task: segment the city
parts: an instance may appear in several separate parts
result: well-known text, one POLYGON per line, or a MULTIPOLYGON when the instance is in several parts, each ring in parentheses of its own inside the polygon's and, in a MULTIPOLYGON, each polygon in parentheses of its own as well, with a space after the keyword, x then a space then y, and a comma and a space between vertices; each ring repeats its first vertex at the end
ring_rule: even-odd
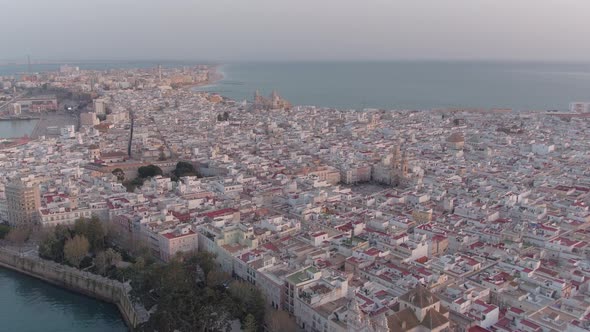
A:
MULTIPOLYGON (((225 283, 236 279, 261 293, 268 312, 285 312, 281 326, 303 331, 562 331, 575 332, 590 331, 590 153, 590 103, 573 102, 567 111, 515 111, 508 109, 444 109, 429 111, 368 109, 353 111, 291 104, 274 91, 268 98, 253 90, 250 101, 235 101, 216 93, 202 92, 194 88, 222 79, 214 65, 165 68, 89 70, 63 65, 59 71, 0 78, 5 100, 2 117, 39 119, 31 137, 2 140, 0 147, 0 218, 11 226, 2 250, 20 257, 47 258, 42 237, 32 236, 39 230, 78 225, 79 220, 95 218, 109 231, 108 245, 127 254, 143 247, 158 264, 171 264, 191 253, 209 253, 225 283), (18 237, 19 229, 28 229, 26 239, 18 237), (24 96, 24 91, 37 91, 35 96, 24 96)), ((139 325, 148 323, 159 309, 135 298, 139 325)), ((243 330, 273 329, 267 319, 240 318, 243 330)), ((67 264, 81 269, 83 259, 95 256, 91 268, 98 266, 98 254, 87 249, 75 264, 66 256, 67 264)), ((124 269, 129 260, 119 257, 112 270, 124 269)))

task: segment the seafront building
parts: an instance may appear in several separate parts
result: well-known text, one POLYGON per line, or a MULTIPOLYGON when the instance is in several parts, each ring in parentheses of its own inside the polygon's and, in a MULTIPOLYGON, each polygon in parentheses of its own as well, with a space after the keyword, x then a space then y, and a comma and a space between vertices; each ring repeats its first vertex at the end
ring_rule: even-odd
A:
POLYGON ((192 91, 182 86, 208 79, 208 67, 189 69, 132 69, 104 72, 69 70, 40 77, 38 83, 96 94, 78 128, 59 127, 59 134, 0 149, 0 216, 11 223, 39 222, 43 225, 70 224, 79 218, 95 215, 115 229, 120 246, 147 246, 156 258, 167 262, 179 252, 198 250, 211 251, 224 271, 259 288, 272 309, 288 311, 303 331, 590 331, 590 229, 590 124, 584 110, 573 109, 568 113, 504 110, 485 112, 466 110, 419 112, 407 110, 338 110, 327 108, 292 106, 275 94, 267 99, 257 94, 252 102, 238 103, 214 94, 192 91), (151 164, 160 167, 165 175, 146 179, 141 187, 128 189, 124 185, 138 176, 137 168, 151 164), (169 177, 179 160, 191 163, 200 176, 169 177))

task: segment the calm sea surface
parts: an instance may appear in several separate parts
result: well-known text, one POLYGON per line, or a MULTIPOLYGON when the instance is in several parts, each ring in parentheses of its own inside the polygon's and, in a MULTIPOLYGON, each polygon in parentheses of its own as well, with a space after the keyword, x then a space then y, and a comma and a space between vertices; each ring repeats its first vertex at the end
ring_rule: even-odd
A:
POLYGON ((39 331, 48 332, 79 332, 128 331, 126 326, 116 306, 73 293, 25 275, 0 267, 0 331, 35 332, 39 331))
POLYGON ((30 135, 37 124, 37 120, 15 120, 13 121, 0 121, 0 138, 10 138, 21 137, 25 135, 30 135))
POLYGON ((427 109, 455 107, 476 108, 511 108, 519 110, 530 110, 567 109, 570 102, 590 100, 590 64, 495 63, 481 62, 409 62, 340 63, 263 63, 224 65, 221 69, 225 78, 214 85, 200 89, 215 92, 237 100, 251 99, 255 89, 268 96, 273 89, 295 105, 313 105, 348 109, 371 108, 423 110, 427 109))

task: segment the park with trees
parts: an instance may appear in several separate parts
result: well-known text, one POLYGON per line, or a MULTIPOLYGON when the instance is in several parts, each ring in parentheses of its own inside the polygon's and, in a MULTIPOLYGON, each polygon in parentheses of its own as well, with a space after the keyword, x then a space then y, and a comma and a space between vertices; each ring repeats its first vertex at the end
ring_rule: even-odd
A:
MULTIPOLYGON (((165 175, 161 168, 156 165, 151 164, 149 165, 139 167, 137 171, 138 175, 135 179, 125 179, 125 173, 119 168, 112 171, 112 174, 116 176, 118 180, 126 187, 127 191, 132 192, 137 188, 142 186, 147 179, 160 175, 161 176, 165 176, 165 175)), ((173 181, 177 182, 181 177, 188 176, 198 176, 198 173, 193 164, 187 161, 178 161, 175 168, 168 175, 171 179, 173 181)))
POLYGON ((233 322, 239 320, 243 331, 264 331, 264 327, 292 322, 288 317, 281 317, 280 312, 267 307, 262 293, 252 284, 232 279, 230 275, 221 271, 212 254, 205 252, 179 253, 168 262, 162 262, 153 256, 147 245, 141 245, 131 251, 126 251, 114 245, 114 236, 100 219, 94 216, 89 219, 79 219, 72 225, 59 225, 41 232, 39 243, 39 257, 68 265, 123 282, 129 282, 132 287, 131 297, 151 312, 149 321, 139 327, 139 331, 229 331, 233 322))

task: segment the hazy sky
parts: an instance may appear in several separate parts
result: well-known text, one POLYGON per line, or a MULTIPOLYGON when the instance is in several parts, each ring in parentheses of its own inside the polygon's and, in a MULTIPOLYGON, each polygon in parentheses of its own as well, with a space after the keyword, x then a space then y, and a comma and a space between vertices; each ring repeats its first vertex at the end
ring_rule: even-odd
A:
POLYGON ((274 60, 378 60, 401 59, 475 59, 590 61, 590 0, 94 0, 0 0, 0 59, 21 59, 30 53, 33 59, 163 59, 231 61, 274 60))

